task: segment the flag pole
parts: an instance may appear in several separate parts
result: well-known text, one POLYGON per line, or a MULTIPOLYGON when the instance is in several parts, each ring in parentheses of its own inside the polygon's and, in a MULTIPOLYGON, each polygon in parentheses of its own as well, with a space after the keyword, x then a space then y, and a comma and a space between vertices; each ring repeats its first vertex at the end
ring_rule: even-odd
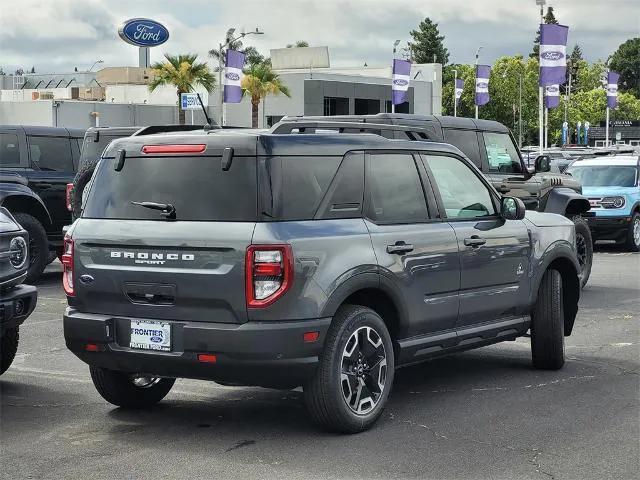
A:
POLYGON ((544 149, 548 148, 548 124, 549 108, 545 106, 544 113, 544 149))
POLYGON ((606 118, 605 137, 605 146, 608 147, 609 145, 609 122, 610 124, 609 118, 610 114, 610 110, 609 106, 607 106, 606 111, 606 118))
POLYGON ((457 70, 454 70, 454 87, 453 91, 454 101, 454 117, 457 117, 457 70))
MULTIPOLYGON (((480 46, 479 46, 476 52, 475 63, 476 68, 475 69, 475 87, 476 91, 475 95, 477 95, 477 74, 479 59, 479 54, 480 50, 484 47, 480 46)), ((475 109, 475 119, 478 119, 478 107, 477 102, 476 100, 475 109)))

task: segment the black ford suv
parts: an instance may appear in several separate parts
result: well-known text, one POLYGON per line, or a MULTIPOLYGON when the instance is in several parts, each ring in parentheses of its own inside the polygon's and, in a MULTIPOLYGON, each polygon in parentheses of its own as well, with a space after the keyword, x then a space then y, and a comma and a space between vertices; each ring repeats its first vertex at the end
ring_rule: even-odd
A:
POLYGON ((553 161, 549 154, 536 158, 535 169, 528 169, 507 127, 499 122, 460 117, 438 116, 426 116, 407 114, 382 114, 320 117, 286 117, 271 130, 276 133, 288 133, 294 131, 301 133, 313 132, 317 130, 356 133, 360 132, 373 133, 389 138, 409 140, 445 142, 458 148, 480 169, 498 192, 521 198, 527 209, 563 215, 575 223, 578 258, 580 266, 579 276, 583 287, 587 282, 592 268, 593 250, 592 237, 585 216, 592 216, 588 199, 582 195, 580 182, 570 176, 555 172, 553 161), (345 127, 345 123, 354 124, 351 128, 345 127))
POLYGON ((63 284, 70 304, 63 315, 66 346, 88 365, 96 389, 107 401, 125 408, 143 408, 162 400, 178 377, 213 380, 223 384, 291 388, 303 385, 305 401, 313 419, 327 429, 355 433, 371 426, 381 414, 392 388, 395 369, 440 355, 514 339, 531 331, 532 362, 536 368, 559 369, 564 363, 564 336, 571 335, 580 294, 574 224, 563 216, 527 211, 519 198, 501 197, 482 174, 456 147, 436 143, 389 140, 377 135, 322 134, 302 135, 215 131, 129 137, 111 142, 98 166, 82 214, 65 237, 63 284))
POLYGON ((71 216, 66 206, 66 186, 72 180, 77 169, 84 130, 58 127, 24 126, 0 126, 0 206, 6 207, 29 234, 29 253, 30 257, 27 278, 27 283, 35 282, 39 277, 48 263, 61 253, 63 238, 62 228, 70 223, 71 216))
POLYGON ((34 310, 37 300, 37 292, 36 287, 22 284, 27 275, 28 257, 28 233, 18 224, 13 216, 4 208, 0 207, 0 375, 6 371, 13 361, 17 350, 19 337, 19 327, 34 310))

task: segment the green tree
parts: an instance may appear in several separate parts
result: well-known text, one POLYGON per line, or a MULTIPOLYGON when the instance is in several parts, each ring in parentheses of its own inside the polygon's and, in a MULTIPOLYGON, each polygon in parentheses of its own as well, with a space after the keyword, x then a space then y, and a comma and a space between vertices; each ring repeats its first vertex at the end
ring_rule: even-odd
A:
POLYGON ((201 86, 211 93, 215 87, 216 81, 207 64, 202 62, 197 62, 197 54, 184 54, 175 56, 168 54, 164 54, 166 61, 162 62, 156 62, 151 66, 154 77, 149 85, 149 90, 153 91, 160 86, 170 85, 175 87, 178 99, 177 106, 180 125, 185 123, 185 112, 180 107, 180 94, 185 93, 192 92, 196 86, 201 86))
POLYGON ((258 128, 258 116, 260 103, 267 95, 271 94, 275 95, 282 94, 290 98, 288 87, 282 81, 278 74, 274 73, 269 62, 262 62, 262 63, 250 65, 244 72, 245 74, 242 83, 243 95, 248 95, 251 97, 252 111, 252 128, 258 128))
POLYGON ((433 22, 427 16, 419 25, 417 30, 412 30, 410 34, 414 41, 409 43, 409 48, 411 55, 411 60, 417 63, 431 63, 435 61, 444 65, 448 63, 449 59, 449 54, 448 50, 444 45, 444 35, 440 35, 438 24, 433 22))
POLYGON ((623 92, 632 92, 636 97, 640 98, 640 37, 636 37, 628 40, 621 44, 611 58, 609 64, 610 69, 620 73, 619 90, 623 92))
MULTIPOLYGON (((555 17, 553 7, 548 7, 545 15, 542 21, 546 24, 557 24, 559 23, 555 17)), ((539 58, 540 34, 541 36, 540 28, 538 28, 534 42, 533 50, 529 57, 533 58, 539 58)))
POLYGON ((300 48, 309 47, 309 43, 307 41, 303 40, 299 40, 295 42, 296 43, 286 45, 286 48, 300 48))
POLYGON ((245 63, 248 65, 258 64, 263 62, 267 59, 253 46, 249 46, 244 49, 245 59, 245 63))

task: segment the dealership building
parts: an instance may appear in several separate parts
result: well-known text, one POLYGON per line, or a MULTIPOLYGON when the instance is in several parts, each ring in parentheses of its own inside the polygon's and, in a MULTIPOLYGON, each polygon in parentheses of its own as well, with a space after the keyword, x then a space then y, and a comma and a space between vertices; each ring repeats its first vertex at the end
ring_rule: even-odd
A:
MULTIPOLYGON (((151 69, 144 67, 109 67, 93 72, 10 75, 0 76, 0 124, 21 124, 74 127, 85 128, 91 126, 121 126, 177 123, 177 97, 174 87, 161 87, 150 93, 148 86, 153 74, 151 69)), ((259 127, 268 127, 286 115, 323 115, 368 114, 391 111, 391 66, 331 67, 328 47, 306 47, 271 50, 271 56, 274 70, 288 88, 290 96, 270 95, 259 105, 259 127)), ((434 64, 412 64, 411 81, 405 104, 395 106, 397 112, 424 114, 440 114, 442 99, 442 65, 434 64)), ((239 104, 224 104, 225 125, 251 127, 251 99, 245 96, 239 104)), ((199 91, 210 117, 217 122, 222 113, 219 90, 211 92, 199 91)), ((186 116, 188 122, 203 123, 205 118, 201 111, 194 111, 186 116)))

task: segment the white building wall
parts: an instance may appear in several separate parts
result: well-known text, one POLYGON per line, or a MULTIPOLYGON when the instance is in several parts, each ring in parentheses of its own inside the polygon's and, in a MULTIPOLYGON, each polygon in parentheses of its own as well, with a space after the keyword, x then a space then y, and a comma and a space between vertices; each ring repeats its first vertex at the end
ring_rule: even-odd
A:
MULTIPOLYGON (((134 103, 158 105, 176 105, 178 100, 175 87, 167 86, 158 87, 152 93, 149 89, 147 85, 107 85, 105 88, 105 99, 107 103, 134 103)), ((204 104, 207 105, 208 99, 208 92, 201 88, 199 88, 195 91, 200 94, 204 104)))

